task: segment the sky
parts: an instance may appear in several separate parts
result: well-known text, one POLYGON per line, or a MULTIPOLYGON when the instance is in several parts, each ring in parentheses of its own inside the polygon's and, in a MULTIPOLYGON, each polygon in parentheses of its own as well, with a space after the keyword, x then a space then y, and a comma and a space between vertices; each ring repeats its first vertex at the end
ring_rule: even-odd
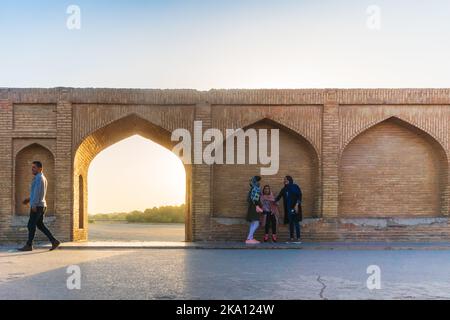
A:
POLYGON ((213 88, 264 88, 429 87, 450 87, 450 64, 446 63, 450 52, 450 2, 445 0, 416 1, 392 0, 387 1, 341 0, 337 1, 265 0, 124 0, 20 1, 2 0, 0 6, 0 27, 3 47, 0 51, 0 87, 49 87, 62 86, 85 87, 178 88, 206 90, 213 88), (81 30, 70 30, 65 26, 69 15, 65 12, 70 4, 78 5, 81 11, 81 30), (367 22, 370 17, 366 9, 375 4, 380 10, 380 29, 368 28, 367 22))
POLYGON ((94 158, 89 168, 88 179, 89 194, 88 211, 91 214, 99 213, 126 212, 134 210, 144 210, 155 206, 170 205, 179 205, 185 202, 185 191, 186 175, 183 163, 177 156, 158 144, 141 136, 135 135, 119 142, 106 149, 94 158), (113 173, 110 168, 115 165, 113 173))
MULTIPOLYGON (((332 1, 270 0, 105 0, 39 1, 1 0, 0 5, 0 87, 61 87, 162 88, 188 88, 202 90, 225 88, 433 88, 450 87, 450 41, 450 0, 413 1, 399 0, 382 1, 348 0, 332 1), (71 4, 80 8, 80 29, 69 29, 66 22, 74 16, 66 11, 71 4)), ((157 146, 134 137, 104 151, 110 156, 99 155, 92 167, 98 174, 90 173, 89 187, 90 211, 110 211, 111 201, 102 200, 92 208, 94 189, 105 189, 110 182, 108 174, 100 174, 100 169, 116 168, 118 159, 131 163, 140 157, 156 162, 157 146), (124 149, 128 155, 138 150, 143 154, 123 159, 124 149)), ((158 180, 160 192, 149 190, 148 204, 134 193, 136 199, 130 198, 114 208, 132 209, 157 205, 168 200, 161 195, 169 193, 171 188, 158 180)), ((163 161, 160 165, 161 172, 170 172, 172 163, 163 161)), ((130 165, 123 171, 146 172, 143 168, 130 165)), ((173 203, 184 201, 184 195, 177 193, 173 203)), ((148 181, 156 178, 149 173, 141 179, 148 181)), ((119 194, 111 193, 111 199, 119 198, 119 194)), ((173 179, 181 182, 181 175, 173 179)), ((162 158, 171 157, 167 152, 162 158)))

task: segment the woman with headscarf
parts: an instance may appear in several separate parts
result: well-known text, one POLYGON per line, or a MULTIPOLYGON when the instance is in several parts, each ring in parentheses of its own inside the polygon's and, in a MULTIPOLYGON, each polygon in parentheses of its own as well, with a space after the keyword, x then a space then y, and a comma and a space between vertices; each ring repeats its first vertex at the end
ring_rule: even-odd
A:
POLYGON ((266 243, 269 239, 269 233, 270 227, 272 230, 272 242, 277 242, 277 226, 279 213, 277 204, 274 196, 269 185, 265 185, 262 192, 261 199, 262 207, 263 211, 261 224, 265 229, 265 234, 263 240, 266 243))
POLYGON ((247 220, 250 224, 248 236, 246 242, 248 244, 255 244, 260 243, 258 240, 254 239, 254 234, 259 227, 260 219, 260 214, 262 211, 260 199, 261 195, 260 184, 261 176, 253 176, 250 182, 250 190, 248 194, 247 201, 248 199, 248 205, 247 220))
POLYGON ((282 197, 283 199, 285 215, 284 220, 285 224, 289 223, 290 241, 294 241, 294 227, 296 234, 296 241, 300 244, 300 221, 302 221, 302 209, 301 205, 302 199, 302 193, 300 187, 294 183, 292 176, 286 176, 284 179, 284 186, 274 201, 278 202, 282 197))

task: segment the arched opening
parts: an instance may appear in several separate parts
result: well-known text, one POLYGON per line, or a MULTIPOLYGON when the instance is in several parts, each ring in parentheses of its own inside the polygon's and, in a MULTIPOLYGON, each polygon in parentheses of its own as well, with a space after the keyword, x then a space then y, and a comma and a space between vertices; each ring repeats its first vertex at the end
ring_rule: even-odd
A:
POLYGON ((89 239, 94 240, 145 241, 167 241, 170 237, 166 237, 162 228, 166 228, 171 232, 175 229, 168 225, 174 219, 165 219, 174 213, 164 206, 169 205, 177 206, 177 215, 183 209, 184 222, 181 226, 181 239, 179 232, 175 236, 177 240, 191 240, 190 225, 189 195, 190 187, 188 189, 190 169, 188 165, 184 166, 182 162, 171 150, 173 146, 169 132, 136 115, 132 114, 111 123, 85 137, 77 149, 74 160, 74 200, 74 221, 74 240, 86 240, 91 228, 94 236, 100 234, 102 238, 89 239), (91 214, 104 214, 98 219, 116 219, 125 226, 109 226, 94 234, 97 229, 97 218, 93 224, 87 222, 89 218, 93 222, 91 214), (174 193, 185 195, 184 204, 167 201, 174 193), (174 172, 179 172, 180 181, 173 181, 174 172), (165 225, 159 225, 160 219, 165 225), (144 201, 150 205, 145 207, 144 201))
POLYGON ((79 229, 84 229, 85 223, 85 211, 84 192, 85 188, 84 187, 84 182, 82 174, 81 176, 80 174, 78 183, 79 185, 79 192, 78 190, 79 197, 78 201, 79 213, 79 223, 78 225, 79 229))
POLYGON ((444 211, 445 205, 444 196, 447 183, 447 157, 442 147, 435 139, 425 132, 410 124, 397 118, 390 118, 363 132, 350 142, 343 152, 340 162, 339 211, 340 216, 365 217, 401 217, 440 216, 444 211))
POLYGON ((47 206, 47 211, 46 215, 55 215, 55 172, 54 170, 55 162, 53 154, 46 148, 38 144, 31 144, 17 153, 15 160, 15 215, 29 215, 29 206, 22 204, 22 201, 30 196, 30 188, 33 177, 31 171, 32 161, 40 161, 43 165, 43 172, 47 179, 48 183, 48 188, 46 196, 47 206))
MULTIPOLYGON (((301 187, 303 194, 303 211, 304 217, 318 217, 320 212, 319 203, 319 162, 317 154, 310 142, 300 135, 285 127, 275 122, 268 119, 264 119, 253 124, 244 129, 252 128, 257 130, 262 129, 279 129, 279 170, 277 174, 272 175, 262 176, 262 186, 267 184, 270 185, 275 197, 283 187, 283 178, 287 175, 291 175, 296 183, 301 187)), ((247 210, 246 196, 249 189, 248 183, 250 178, 255 175, 260 175, 261 164, 247 164, 243 165, 223 164, 214 164, 214 192, 213 196, 214 210, 215 217, 234 218, 245 218, 247 210)), ((269 154, 271 149, 270 138, 268 138, 269 146, 268 145, 269 154)), ((246 151, 250 140, 246 139, 246 151)), ((246 157, 246 163, 248 163, 248 151, 246 157)), ((282 213, 283 211, 282 202, 280 202, 282 213)))

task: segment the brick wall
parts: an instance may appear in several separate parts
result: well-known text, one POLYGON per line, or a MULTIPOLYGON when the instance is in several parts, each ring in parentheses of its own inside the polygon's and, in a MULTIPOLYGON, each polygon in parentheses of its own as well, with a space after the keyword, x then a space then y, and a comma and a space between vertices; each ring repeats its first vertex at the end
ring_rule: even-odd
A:
POLYGON ((22 105, 17 103, 14 107, 14 123, 13 125, 15 130, 26 130, 31 131, 35 130, 32 123, 38 123, 40 128, 39 130, 51 130, 56 128, 56 105, 52 104, 41 104, 43 105, 26 104, 22 105))
POLYGON ((55 215, 55 188, 56 182, 54 168, 55 162, 53 154, 47 149, 37 144, 33 144, 21 150, 15 157, 15 214, 20 215, 29 215, 29 209, 28 205, 23 205, 22 203, 23 199, 28 198, 30 194, 30 187, 33 177, 31 171, 32 162, 37 160, 42 162, 44 169, 44 174, 48 182, 48 186, 46 198, 47 204, 47 215, 55 215))
MULTIPOLYGON (((318 179, 318 158, 310 143, 300 136, 291 133, 277 127, 266 121, 262 121, 246 128, 259 129, 279 129, 279 149, 281 154, 278 174, 268 176, 263 176, 261 183, 261 187, 267 184, 270 185, 275 196, 277 195, 283 186, 283 177, 290 174, 300 186, 304 196, 304 213, 306 217, 315 217, 319 216, 318 179)), ((255 175, 260 175, 260 168, 268 166, 259 163, 252 165, 236 165, 230 164, 214 165, 214 201, 213 212, 215 217, 240 218, 246 218, 247 206, 246 198, 249 188, 249 178, 255 175)), ((248 139, 246 142, 247 163, 248 161, 248 139)))
POLYGON ((12 221, 13 201, 13 155, 12 136, 13 118, 12 114, 13 108, 11 100, 2 98, 0 94, 0 174, 0 241, 7 241, 14 236, 11 228, 12 221))
MULTIPOLYGON (((354 240, 379 241, 408 240, 427 241, 450 240, 449 215, 450 89, 263 90, 213 90, 205 92, 185 90, 87 89, 56 88, 52 89, 0 89, 0 241, 22 241, 26 236, 26 221, 25 210, 19 210, 13 199, 23 197, 29 178, 26 173, 31 158, 39 157, 50 163, 54 156, 54 177, 50 164, 46 166, 54 194, 54 214, 48 221, 58 237, 66 241, 87 239, 89 227, 80 228, 80 211, 87 222, 87 174, 90 161, 106 147, 133 134, 140 134, 171 149, 170 132, 177 128, 185 128, 192 132, 194 119, 203 121, 203 129, 213 128, 226 129, 245 127, 280 129, 281 156, 279 174, 262 178, 278 192, 283 175, 290 174, 302 186, 305 196, 304 240, 309 241, 354 240), (81 175, 83 186, 79 184, 81 175)), ((258 166, 248 165, 237 166, 194 164, 186 166, 186 231, 187 240, 242 240, 247 232, 245 199, 250 176, 258 173, 258 166)), ((281 239, 287 238, 286 226, 280 226, 281 239)))
POLYGON ((369 129, 354 139, 345 149, 340 162, 340 189, 339 214, 343 216, 366 217, 391 217, 404 216, 408 217, 423 216, 439 216, 442 212, 441 196, 447 179, 447 162, 445 152, 442 147, 429 136, 418 129, 396 119, 389 119, 369 129))
POLYGON ((72 157, 72 105, 67 96, 67 92, 64 88, 58 95, 57 106, 56 139, 55 174, 56 179, 55 188, 56 188, 55 221, 55 236, 64 241, 83 239, 83 236, 79 237, 74 231, 73 198, 73 185, 72 172, 73 168, 72 157))

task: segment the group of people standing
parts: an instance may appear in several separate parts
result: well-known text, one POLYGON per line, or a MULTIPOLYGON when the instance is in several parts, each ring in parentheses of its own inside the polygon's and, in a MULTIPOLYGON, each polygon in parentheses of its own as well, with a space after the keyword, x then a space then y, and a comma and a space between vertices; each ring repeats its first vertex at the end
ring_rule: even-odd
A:
POLYGON ((265 232, 263 240, 265 242, 269 241, 269 231, 272 231, 272 242, 277 242, 277 226, 279 223, 279 208, 278 203, 280 199, 283 199, 284 211, 284 223, 289 225, 290 237, 290 241, 300 243, 300 221, 302 221, 302 209, 301 205, 302 199, 302 193, 300 188, 293 180, 292 176, 285 176, 283 181, 284 187, 275 198, 269 185, 264 185, 261 191, 261 176, 254 176, 250 181, 250 189, 248 195, 248 205, 247 220, 250 224, 248 236, 246 240, 246 244, 257 244, 261 242, 253 238, 254 234, 260 226, 264 227, 265 232), (294 239, 294 228, 296 237, 294 239))
MULTIPOLYGON (((272 231, 271 238, 272 242, 277 242, 277 227, 279 223, 279 208, 278 203, 280 199, 283 199, 284 209, 284 223, 289 224, 290 236, 290 240, 300 243, 300 222, 302 219, 302 193, 300 188, 293 180, 291 176, 284 177, 284 186, 275 198, 270 186, 266 185, 261 189, 260 184, 261 180, 261 176, 254 176, 250 181, 250 189, 248 195, 248 205, 247 219, 250 223, 249 233, 245 243, 252 244, 261 243, 253 237, 260 225, 265 228, 264 242, 269 241, 269 232, 272 231), (294 239, 294 228, 296 237, 294 239)), ((43 167, 42 163, 38 161, 33 161, 31 170, 34 177, 31 186, 31 192, 30 197, 24 200, 23 204, 30 206, 30 218, 28 224, 28 240, 25 246, 19 249, 21 251, 32 251, 35 233, 37 228, 43 232, 48 238, 52 245, 50 251, 55 249, 61 244, 45 226, 43 221, 47 206, 46 201, 47 181, 43 173, 43 167)))

